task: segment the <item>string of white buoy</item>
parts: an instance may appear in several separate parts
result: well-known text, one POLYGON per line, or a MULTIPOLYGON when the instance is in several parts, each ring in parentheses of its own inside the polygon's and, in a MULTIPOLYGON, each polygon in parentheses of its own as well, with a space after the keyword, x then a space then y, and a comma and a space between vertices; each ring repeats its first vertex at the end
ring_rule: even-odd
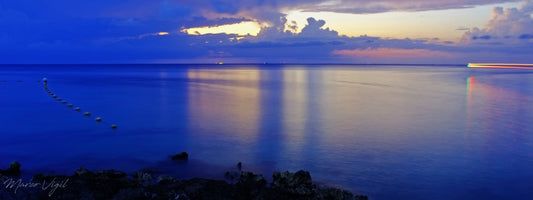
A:
MULTIPOLYGON (((65 104, 69 107, 74 107, 74 105, 72 104, 68 104, 68 102, 59 97, 55 94, 47 87, 48 81, 46 77, 45 77, 42 79, 45 90, 54 98, 63 104, 65 104)), ((95 120, 96 122, 105 123, 102 119, 101 117, 96 117, 95 120)), ((116 129, 118 125, 112 124, 109 126, 113 129, 116 129)), ((92 114, 89 112, 84 112, 83 114, 86 116, 90 116, 92 114)), ((80 107, 76 107, 75 106, 74 111, 81 111, 81 109, 80 107)))

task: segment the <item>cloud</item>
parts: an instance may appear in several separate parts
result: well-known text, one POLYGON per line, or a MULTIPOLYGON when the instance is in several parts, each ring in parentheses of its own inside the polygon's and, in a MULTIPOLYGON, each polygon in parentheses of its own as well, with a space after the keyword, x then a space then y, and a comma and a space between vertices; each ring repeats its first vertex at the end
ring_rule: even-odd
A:
POLYGON ((533 34, 523 34, 519 36, 519 39, 533 39, 533 34))
POLYGON ((438 10, 460 8, 468 8, 480 5, 484 5, 508 2, 512 2, 515 0, 450 0, 446 1, 434 0, 326 0, 319 3, 314 3, 304 4, 296 8, 306 11, 317 12, 323 11, 347 13, 375 13, 393 11, 419 11, 438 10))
POLYGON ((308 19, 303 31, 297 34, 287 31, 283 31, 283 24, 286 20, 282 15, 277 27, 266 27, 255 37, 250 37, 231 43, 219 43, 216 48, 223 49, 232 52, 232 56, 251 58, 249 59, 271 62, 282 62, 290 60, 302 59, 306 62, 310 62, 324 60, 334 48, 338 47, 344 44, 337 32, 328 28, 323 28, 325 21, 312 18, 308 19), (321 51, 315 51, 318 47, 321 51))
MULTIPOLYGON (((515 2, 518 0, 451 0, 447 1, 435 0, 293 0, 289 1, 281 0, 262 0, 258 1, 242 0, 159 0, 152 3, 162 5, 159 7, 175 7, 178 12, 173 13, 185 13, 179 10, 184 9, 192 16, 200 16, 209 19, 226 18, 245 18, 260 22, 263 26, 276 27, 281 14, 289 10, 297 10, 315 12, 320 12, 324 11, 333 12, 362 14, 363 13, 374 13, 394 11, 419 11, 438 10, 458 8, 469 8, 480 5, 485 5, 508 2, 515 2)), ((154 6, 146 6, 149 8, 154 6)))
POLYGON ((492 9, 491 17, 487 24, 482 28, 474 28, 464 34, 462 41, 463 44, 523 44, 523 40, 532 39, 528 36, 533 35, 533 20, 532 16, 533 12, 533 1, 526 1, 518 8, 510 8, 504 9, 501 7, 496 7, 492 9))
POLYGON ((423 58, 428 58, 441 57, 450 58, 453 56, 448 52, 436 51, 425 49, 408 49, 386 48, 378 48, 376 49, 368 48, 366 49, 340 50, 336 50, 332 53, 335 55, 354 57, 364 58, 365 57, 372 58, 391 59, 396 59, 400 58, 402 59, 423 58))
POLYGON ((318 20, 318 21, 313 18, 308 18, 307 20, 308 24, 304 27, 299 35, 300 35, 304 37, 322 37, 329 38, 336 37, 338 36, 338 32, 333 30, 328 29, 330 28, 323 29, 322 27, 327 23, 323 20, 318 20))
POLYGON ((250 15, 255 15, 252 13, 258 13, 255 17, 260 18, 261 14, 268 12, 278 12, 291 9, 316 12, 324 11, 350 13, 372 13, 392 11, 417 11, 438 10, 458 8, 468 8, 480 5, 485 5, 508 2, 516 2, 516 0, 450 0, 446 1, 436 0, 294 0, 290 1, 280 0, 263 0, 259 1, 241 0, 203 0, 187 1, 179 3, 185 6, 197 8, 198 10, 207 11, 207 10, 222 14, 229 14, 233 15, 241 13, 247 13, 250 15))
POLYGON ((331 53, 334 55, 340 56, 346 58, 351 58, 352 60, 371 62, 375 63, 379 60, 380 63, 403 63, 407 62, 412 63, 422 63, 426 64, 437 63, 449 63, 451 58, 455 58, 453 54, 449 52, 429 50, 427 49, 410 49, 388 48, 368 48, 364 49, 340 50, 335 50, 331 53))
POLYGON ((487 26, 480 29, 471 29, 465 37, 469 41, 459 45, 455 44, 437 44, 428 40, 392 39, 365 36, 357 37, 340 36, 337 31, 325 27, 326 21, 313 18, 307 19, 307 24, 287 23, 286 15, 281 12, 288 9, 305 9, 317 11, 353 12, 362 13, 379 12, 391 10, 400 11, 428 10, 466 7, 503 1, 494 0, 436 1, 379 0, 375 1, 363 0, 348 1, 306 0, 285 1, 279 0, 248 1, 242 0, 141 0, 125 1, 111 0, 77 1, 55 0, 27 2, 23 1, 5 0, 0 5, 0 63, 115 63, 152 62, 160 60, 187 62, 191 61, 288 62, 347 62, 354 63, 369 62, 373 63, 394 62, 457 63, 468 62, 472 58, 485 58, 487 54, 492 58, 510 56, 531 62, 533 32, 528 29, 533 8, 531 1, 524 3, 519 9, 509 10, 497 9, 493 11, 493 16, 487 26), (233 34, 188 35, 179 31, 186 28, 240 23, 246 21, 258 22, 263 26, 258 36, 240 36, 233 34), (297 33, 285 30, 286 25, 303 27, 302 31, 297 33), (168 35, 160 35, 159 32, 168 32, 168 35), (513 39, 514 43, 504 42, 513 39), (519 21, 519 25, 511 24, 519 21))
POLYGON ((521 6, 521 10, 524 12, 529 13, 533 12, 533 1, 530 0, 522 2, 521 6))

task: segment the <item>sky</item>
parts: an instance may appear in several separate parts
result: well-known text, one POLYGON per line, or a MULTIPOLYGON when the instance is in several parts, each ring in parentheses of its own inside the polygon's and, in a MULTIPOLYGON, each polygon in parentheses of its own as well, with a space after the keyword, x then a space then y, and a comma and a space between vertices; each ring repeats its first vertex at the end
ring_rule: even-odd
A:
POLYGON ((290 1, 280 0, 101 0, 82 1, 61 0, 1 0, 0 5, 0 64, 70 63, 248 63, 334 63, 379 64, 383 63, 418 64, 465 64, 471 62, 496 63, 533 63, 533 0, 520 1, 510 0, 297 0, 290 1))

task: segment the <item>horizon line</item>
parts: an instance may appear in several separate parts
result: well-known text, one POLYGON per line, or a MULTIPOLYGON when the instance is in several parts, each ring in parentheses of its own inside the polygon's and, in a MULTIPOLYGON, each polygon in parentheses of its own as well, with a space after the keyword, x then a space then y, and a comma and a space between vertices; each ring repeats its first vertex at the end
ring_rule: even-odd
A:
POLYGON ((398 63, 285 63, 271 62, 273 63, 267 62, 261 63, 257 62, 243 63, 214 63, 210 62, 208 63, 0 63, 0 65, 400 65, 404 66, 405 65, 426 66, 430 65, 431 66, 468 66, 469 63, 453 64, 441 64, 437 63, 429 64, 420 64, 398 63))

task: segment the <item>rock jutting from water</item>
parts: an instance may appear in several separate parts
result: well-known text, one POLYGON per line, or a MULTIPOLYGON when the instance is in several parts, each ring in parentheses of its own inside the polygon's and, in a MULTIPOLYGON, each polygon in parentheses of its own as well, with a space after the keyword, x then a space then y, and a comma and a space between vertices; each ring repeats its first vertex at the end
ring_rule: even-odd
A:
POLYGON ((20 171, 21 164, 19 162, 15 161, 11 163, 8 169, 0 169, 0 176, 3 175, 11 177, 19 177, 21 174, 21 169, 20 171))
POLYGON ((186 152, 181 152, 181 153, 173 155, 171 158, 173 160, 187 160, 188 158, 188 153, 186 152))

